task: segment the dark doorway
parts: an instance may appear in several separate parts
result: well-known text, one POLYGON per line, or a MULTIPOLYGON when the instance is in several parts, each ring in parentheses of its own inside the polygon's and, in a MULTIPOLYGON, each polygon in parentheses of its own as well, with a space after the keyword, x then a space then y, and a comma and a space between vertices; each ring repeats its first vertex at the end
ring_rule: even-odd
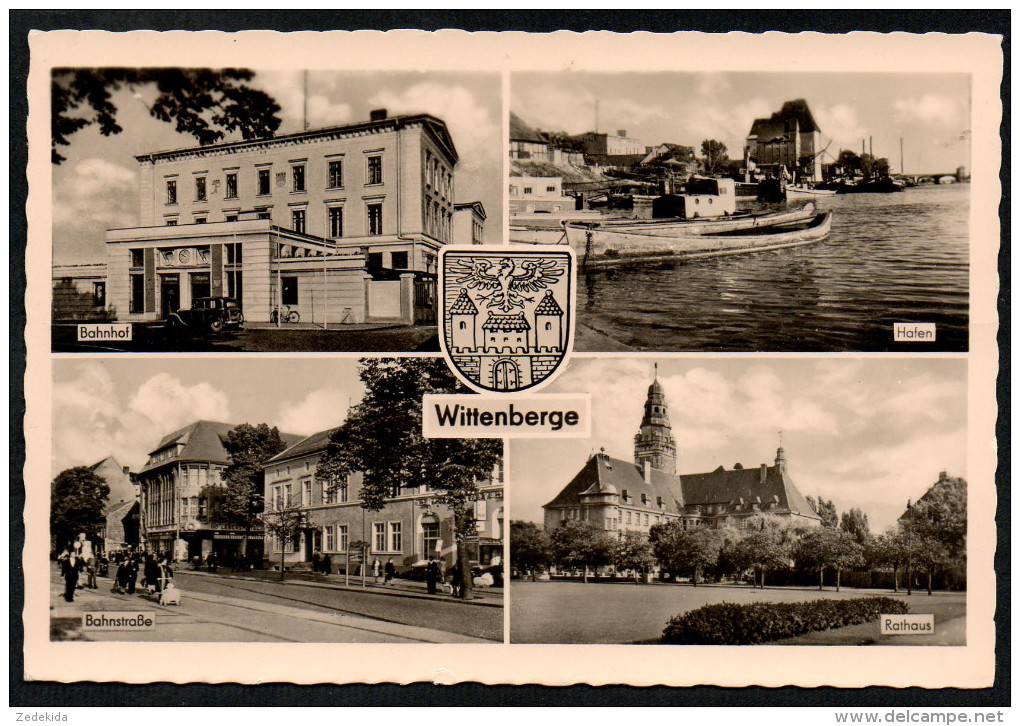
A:
POLYGON ((161 304, 160 309, 161 315, 165 318, 180 308, 180 287, 178 275, 160 275, 160 296, 161 304))
POLYGON ((209 273, 191 273, 190 277, 191 299, 191 305, 194 306, 195 301, 200 298, 209 297, 211 293, 210 288, 210 277, 209 273))

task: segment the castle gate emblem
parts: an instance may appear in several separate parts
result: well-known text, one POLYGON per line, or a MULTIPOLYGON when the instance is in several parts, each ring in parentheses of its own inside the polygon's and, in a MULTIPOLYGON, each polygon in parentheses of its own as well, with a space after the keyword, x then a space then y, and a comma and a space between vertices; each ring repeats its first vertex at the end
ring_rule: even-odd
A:
POLYGON ((573 250, 567 247, 545 250, 517 250, 511 247, 444 247, 440 251, 440 309, 442 350, 455 373, 469 386, 480 391, 510 392, 528 389, 549 381, 569 353, 573 338, 574 271, 575 265, 573 250))

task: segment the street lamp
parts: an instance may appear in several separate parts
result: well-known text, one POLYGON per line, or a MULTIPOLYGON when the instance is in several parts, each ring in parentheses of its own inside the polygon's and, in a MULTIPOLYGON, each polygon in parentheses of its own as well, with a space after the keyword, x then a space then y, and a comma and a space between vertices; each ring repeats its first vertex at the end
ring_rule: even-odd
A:
POLYGON ((908 596, 912 595, 912 503, 908 498, 907 511, 907 592, 908 596))

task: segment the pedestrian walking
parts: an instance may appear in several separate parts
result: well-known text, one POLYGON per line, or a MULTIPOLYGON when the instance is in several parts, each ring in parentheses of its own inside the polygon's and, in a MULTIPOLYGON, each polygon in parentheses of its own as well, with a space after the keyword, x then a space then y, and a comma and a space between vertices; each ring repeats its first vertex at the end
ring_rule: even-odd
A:
POLYGON ((437 594, 437 589, 436 585, 439 578, 439 568, 435 560, 430 559, 426 567, 425 574, 427 589, 428 594, 437 594))
POLYGON ((384 573, 384 585, 390 585, 395 576, 395 567, 392 558, 389 558, 385 564, 384 573))
POLYGON ((147 553, 145 559, 143 570, 143 586, 156 593, 160 592, 160 569, 155 556, 151 554, 147 553))
POLYGON ((94 556, 88 558, 85 562, 86 583, 85 587, 89 589, 98 589, 96 576, 97 572, 97 561, 94 556))
POLYGON ((126 579, 127 593, 131 595, 135 594, 137 578, 139 569, 138 562, 135 555, 133 554, 127 558, 127 568, 126 579))
POLYGON ((127 586, 127 559, 120 561, 115 571, 111 592, 119 593, 123 594, 126 590, 127 586))
POLYGON ((378 584, 379 579, 381 574, 381 563, 377 557, 373 562, 372 567, 374 580, 374 584, 378 584))
POLYGON ((313 572, 317 573, 321 573, 321 555, 319 551, 315 550, 312 557, 312 564, 313 572))
POLYGON ((462 578, 462 571, 459 562, 450 569, 450 583, 452 590, 452 597, 459 597, 461 593, 461 589, 463 585, 462 578))
POLYGON ((324 574, 330 575, 332 571, 332 563, 331 558, 329 554, 325 554, 323 558, 321 563, 323 575, 324 574))
POLYGON ((73 602, 79 576, 84 564, 80 557, 77 555, 74 548, 61 556, 62 562, 62 573, 65 583, 64 599, 68 602, 73 602))
POLYGON ((209 553, 207 560, 207 568, 209 572, 216 573, 217 571, 217 559, 215 551, 209 553))

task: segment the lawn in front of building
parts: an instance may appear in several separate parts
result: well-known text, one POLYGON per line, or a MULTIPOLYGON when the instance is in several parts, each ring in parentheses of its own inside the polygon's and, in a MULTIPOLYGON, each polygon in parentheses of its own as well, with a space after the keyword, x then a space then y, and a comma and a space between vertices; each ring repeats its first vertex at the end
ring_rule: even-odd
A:
MULTIPOLYGON (((930 598, 924 593, 907 597, 905 592, 893 593, 887 590, 863 590, 844 588, 840 591, 799 588, 768 588, 764 590, 735 585, 705 585, 697 586, 661 583, 647 584, 544 581, 537 582, 514 580, 510 585, 510 630, 512 643, 650 643, 658 641, 667 622, 672 616, 713 603, 788 602, 802 602, 823 598, 853 598, 867 596, 883 596, 900 598, 908 602, 911 612, 935 612, 937 625, 963 616, 966 593, 937 593, 930 598)), ((838 637, 830 639, 831 644, 853 644, 861 642, 859 630, 843 643, 838 637)), ((874 628, 877 641, 878 624, 860 626, 874 628)))

